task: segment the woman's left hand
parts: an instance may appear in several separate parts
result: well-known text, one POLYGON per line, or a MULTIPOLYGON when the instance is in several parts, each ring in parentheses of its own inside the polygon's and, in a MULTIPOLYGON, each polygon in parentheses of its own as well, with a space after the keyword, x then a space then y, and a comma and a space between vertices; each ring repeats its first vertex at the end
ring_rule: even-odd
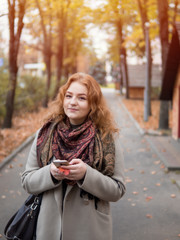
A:
POLYGON ((66 177, 66 179, 73 180, 77 181, 83 179, 86 173, 87 167, 85 163, 80 159, 72 159, 69 164, 68 166, 63 166, 64 169, 69 169, 70 171, 70 172, 66 177))

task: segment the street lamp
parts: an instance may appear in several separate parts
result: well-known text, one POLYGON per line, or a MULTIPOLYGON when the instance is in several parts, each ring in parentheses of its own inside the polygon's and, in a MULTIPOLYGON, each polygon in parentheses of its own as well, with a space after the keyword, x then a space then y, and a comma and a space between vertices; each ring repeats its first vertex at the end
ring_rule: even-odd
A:
POLYGON ((145 41, 146 57, 146 77, 145 81, 144 98, 144 121, 148 121, 148 117, 150 116, 150 66, 150 48, 149 33, 149 29, 150 25, 149 22, 146 22, 145 25, 145 41))

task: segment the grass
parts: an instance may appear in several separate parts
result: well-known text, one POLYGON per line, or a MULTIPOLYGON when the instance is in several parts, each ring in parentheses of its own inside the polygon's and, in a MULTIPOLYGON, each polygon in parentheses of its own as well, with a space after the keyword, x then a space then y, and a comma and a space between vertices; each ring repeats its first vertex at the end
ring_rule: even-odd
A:
POLYGON ((107 84, 105 85, 107 86, 100 86, 103 88, 111 88, 115 89, 115 84, 113 83, 109 83, 107 84))

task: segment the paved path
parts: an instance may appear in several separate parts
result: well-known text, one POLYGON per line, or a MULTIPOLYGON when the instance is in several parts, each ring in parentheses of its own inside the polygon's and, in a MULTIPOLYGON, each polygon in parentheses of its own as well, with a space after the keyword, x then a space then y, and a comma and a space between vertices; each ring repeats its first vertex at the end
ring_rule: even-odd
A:
POLYGON ((147 140, 147 136, 142 136, 128 116, 121 103, 120 98, 108 92, 104 95, 108 97, 108 102, 115 114, 120 128, 121 128, 120 141, 124 152, 125 162, 125 172, 127 192, 125 196, 117 203, 112 203, 113 219, 113 227, 114 236, 113 240, 173 240, 180 239, 178 236, 180 233, 180 193, 178 187, 172 183, 168 175, 164 171, 164 166, 156 154, 151 148, 147 140))
MULTIPOLYGON (((113 240, 176 240, 180 239, 178 236, 180 233, 180 193, 178 188, 171 180, 168 174, 164 172, 163 164, 160 159, 147 140, 147 136, 142 136, 137 129, 122 106, 119 96, 115 95, 114 91, 105 90, 104 93, 108 101, 108 103, 115 114, 117 123, 121 129, 120 138, 121 147, 123 148, 125 160, 125 172, 127 191, 126 195, 118 202, 112 204, 113 222, 113 240)), ((0 204, 0 233, 1 235, 5 223, 16 209, 22 204, 27 195, 21 187, 20 178, 20 173, 24 170, 25 162, 30 148, 29 144, 25 149, 16 156, 15 159, 1 170, 0 175, 0 187, 1 191, 0 204)))

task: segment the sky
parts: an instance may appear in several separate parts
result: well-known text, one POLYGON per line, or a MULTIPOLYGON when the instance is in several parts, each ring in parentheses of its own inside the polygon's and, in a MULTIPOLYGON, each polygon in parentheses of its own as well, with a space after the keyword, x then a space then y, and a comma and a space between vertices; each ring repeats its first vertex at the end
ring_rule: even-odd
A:
MULTIPOLYGON (((89 24, 89 26, 87 26, 87 30, 89 37, 91 40, 93 44, 93 46, 98 57, 101 58, 105 55, 107 54, 108 48, 108 44, 106 40, 108 37, 108 35, 106 31, 102 29, 101 29, 97 26, 92 25, 94 24, 89 24)), ((108 2, 105 0, 85 0, 85 4, 93 9, 94 9, 104 4, 108 2)))
MULTIPOLYGON (((2 46, 0 46, 4 49, 7 54, 8 52, 8 41, 9 35, 8 22, 8 18, 7 16, 4 16, 0 17, 0 34, 1 32, 2 36, 5 40, 2 44, 4 45, 2 46)), ((8 7, 7 4, 7 0, 0 0, 0 16, 3 14, 9 12, 7 11, 8 7)))

